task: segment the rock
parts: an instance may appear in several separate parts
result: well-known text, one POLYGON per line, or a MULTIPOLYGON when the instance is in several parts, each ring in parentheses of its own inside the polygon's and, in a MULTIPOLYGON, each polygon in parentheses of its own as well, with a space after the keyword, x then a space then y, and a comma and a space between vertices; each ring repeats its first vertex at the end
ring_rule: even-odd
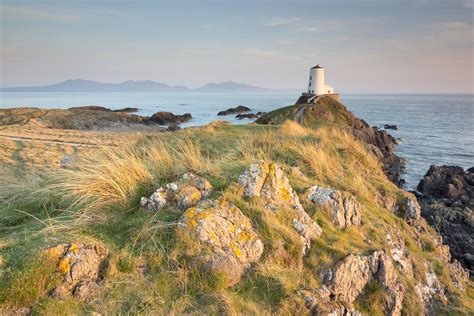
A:
POLYGON ((245 114, 238 114, 234 117, 240 120, 243 119, 255 119, 259 117, 257 114, 252 113, 249 113, 245 114))
POLYGON ((180 129, 182 128, 177 125, 171 125, 165 130, 170 131, 177 131, 182 130, 180 129))
POLYGON ((290 170, 290 175, 300 180, 307 181, 309 180, 300 169, 300 168, 296 166, 292 166, 290 170))
POLYGON ((131 107, 125 107, 125 108, 114 110, 113 110, 114 112, 125 113, 134 113, 139 111, 139 108, 131 107))
POLYGON ((323 188, 316 185, 308 189, 307 196, 309 200, 318 205, 330 208, 333 222, 337 227, 342 228, 348 227, 352 225, 360 226, 362 222, 361 219, 361 207, 354 196, 335 190, 327 188, 323 188))
POLYGON ((64 155, 60 161, 60 167, 64 169, 67 169, 71 167, 71 166, 77 159, 76 155, 72 154, 73 155, 64 155))
POLYGON ((80 300, 83 300, 91 296, 99 287, 99 283, 103 277, 103 273, 106 263, 107 250, 103 247, 87 244, 79 244, 74 243, 70 244, 63 244, 44 250, 54 258, 58 260, 58 272, 62 275, 63 279, 61 284, 52 290, 51 296, 55 298, 62 298, 68 293, 72 293, 73 297, 80 300))
POLYGON ((175 125, 186 122, 192 119, 192 115, 190 113, 186 113, 182 115, 176 115, 170 112, 157 112, 147 119, 147 121, 161 125, 175 125))
POLYGON ((219 116, 223 116, 233 114, 239 114, 251 111, 251 109, 245 106, 239 105, 239 106, 232 108, 226 109, 228 110, 221 111, 216 114, 219 116))
POLYGON ((366 286, 371 282, 377 280, 382 285, 385 290, 387 295, 385 301, 385 313, 389 315, 401 315, 402 304, 406 290, 398 278, 391 259, 384 251, 375 251, 369 256, 359 256, 351 254, 340 261, 334 268, 323 270, 322 279, 324 286, 328 288, 330 300, 333 304, 346 306, 347 310, 352 310, 354 301, 362 294, 366 286))
POLYGON ((267 208, 272 211, 288 208, 293 211, 292 227, 296 230, 303 240, 303 254, 309 250, 312 240, 319 237, 323 233, 321 229, 306 212, 300 203, 298 195, 294 191, 291 186, 281 167, 276 164, 263 161, 255 161, 239 178, 239 183, 243 189, 243 193, 245 197, 262 197, 267 203, 267 208))
POLYGON ((420 219, 421 209, 420 205, 418 203, 415 199, 408 197, 402 198, 399 202, 397 210, 398 214, 402 216, 405 220, 407 223, 411 224, 420 219))
POLYGON ((450 275, 453 282, 456 286, 457 287, 463 291, 464 291, 464 288, 463 283, 467 282, 469 279, 470 274, 469 273, 460 263, 459 261, 455 260, 450 264, 450 275))
POLYGON ((196 187, 192 186, 183 186, 179 191, 177 195, 177 205, 179 209, 183 211, 192 206, 197 205, 202 196, 201 192, 196 187))
POLYGON ((474 177, 473 168, 466 170, 462 168, 454 166, 438 166, 432 165, 418 185, 418 189, 422 195, 419 199, 422 206, 421 216, 443 237, 443 242, 450 247, 452 257, 460 262, 463 267, 467 268, 472 276, 474 275, 474 262, 468 259, 470 254, 474 254, 474 177))
POLYGON ((417 190, 426 195, 435 198, 451 198, 454 196, 450 196, 450 188, 453 190, 462 190, 464 186, 468 184, 466 177, 467 175, 463 168, 454 166, 445 166, 447 165, 439 166, 431 165, 428 171, 418 185, 417 190))
POLYGON ((431 304, 435 301, 443 303, 447 303, 447 299, 444 293, 444 289, 442 285, 431 267, 428 263, 425 263, 425 269, 426 271, 423 277, 423 281, 415 287, 416 292, 424 304, 429 306, 431 304))
POLYGON ((217 273, 224 273, 228 278, 228 286, 231 286, 239 282, 242 272, 253 263, 258 262, 263 252, 264 247, 259 237, 253 228, 250 221, 236 206, 224 201, 206 201, 198 206, 187 209, 179 220, 178 227, 200 242, 208 247, 209 254, 203 254, 195 259, 203 264, 204 268, 217 273))
POLYGON ((167 190, 162 187, 159 187, 149 198, 145 197, 142 197, 140 201, 140 207, 141 207, 150 211, 157 211, 159 210, 167 204, 168 194, 167 195, 167 190))
POLYGON ((413 266, 410 258, 410 254, 406 247, 404 239, 402 237, 400 232, 394 229, 393 229, 387 234, 386 239, 389 246, 388 252, 393 260, 393 261, 397 263, 405 275, 409 277, 413 277, 414 275, 413 270, 413 266))
POLYGON ((158 187, 150 197, 142 197, 139 206, 150 211, 158 211, 166 205, 175 206, 178 210, 183 211, 188 208, 197 205, 202 198, 206 198, 212 193, 212 185, 208 180, 191 173, 186 173, 180 177, 179 181, 168 183, 163 186, 158 187))
POLYGON ((398 130, 398 129, 397 125, 386 124, 382 127, 385 129, 398 130))

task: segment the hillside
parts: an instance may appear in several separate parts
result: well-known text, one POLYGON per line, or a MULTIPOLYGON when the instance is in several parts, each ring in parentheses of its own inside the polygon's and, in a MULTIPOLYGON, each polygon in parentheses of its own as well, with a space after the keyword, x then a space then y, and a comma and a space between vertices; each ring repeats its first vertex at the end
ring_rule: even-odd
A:
MULTIPOLYGON (((441 237, 422 219, 415 197, 398 187, 396 172, 389 168, 396 142, 386 134, 369 127, 333 99, 322 99, 315 105, 296 105, 271 112, 261 117, 256 124, 234 126, 219 120, 203 127, 132 137, 123 142, 75 150, 76 159, 63 168, 52 167, 26 173, 17 173, 0 179, 0 313, 73 314, 92 313, 119 314, 292 314, 345 315, 358 312, 369 315, 470 314, 474 309, 473 284, 465 270, 450 258, 449 248, 441 243, 441 237)), ((1 161, 6 170, 18 168, 16 159, 1 161)))
POLYGON ((253 86, 242 83, 237 83, 232 81, 228 81, 220 83, 209 83, 199 88, 191 89, 185 86, 171 86, 164 83, 147 80, 136 81, 132 80, 125 81, 121 83, 113 83, 99 82, 91 80, 77 79, 72 79, 50 85, 25 87, 6 87, 0 88, 1 92, 184 92, 188 91, 209 92, 255 92, 268 91, 269 89, 253 86))

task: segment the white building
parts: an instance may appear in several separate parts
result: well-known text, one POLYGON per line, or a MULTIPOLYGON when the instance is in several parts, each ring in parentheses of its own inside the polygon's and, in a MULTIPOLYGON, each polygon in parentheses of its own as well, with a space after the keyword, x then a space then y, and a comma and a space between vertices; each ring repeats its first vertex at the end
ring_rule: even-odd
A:
POLYGON ((334 89, 328 85, 325 84, 324 70, 323 66, 322 68, 319 64, 310 69, 309 79, 308 86, 308 92, 309 94, 313 94, 317 96, 327 94, 332 94, 334 93, 334 89))

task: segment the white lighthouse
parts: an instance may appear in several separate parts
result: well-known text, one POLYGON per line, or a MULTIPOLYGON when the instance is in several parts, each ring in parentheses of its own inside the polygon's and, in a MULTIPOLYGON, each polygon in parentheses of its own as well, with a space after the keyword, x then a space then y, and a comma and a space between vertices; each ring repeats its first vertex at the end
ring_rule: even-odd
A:
POLYGON ((318 96, 326 94, 332 94, 334 93, 334 89, 328 85, 325 84, 324 68, 322 67, 318 64, 310 69, 308 85, 308 92, 306 93, 318 96))

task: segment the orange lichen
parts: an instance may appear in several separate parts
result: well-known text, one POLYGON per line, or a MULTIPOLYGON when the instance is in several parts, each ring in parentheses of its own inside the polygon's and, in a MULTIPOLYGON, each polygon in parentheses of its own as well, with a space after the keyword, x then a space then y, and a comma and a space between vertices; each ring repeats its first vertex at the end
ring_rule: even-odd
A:
POLYGON ((60 273, 64 274, 68 272, 70 270, 71 264, 71 257, 65 257, 61 259, 58 265, 58 269, 60 273))

